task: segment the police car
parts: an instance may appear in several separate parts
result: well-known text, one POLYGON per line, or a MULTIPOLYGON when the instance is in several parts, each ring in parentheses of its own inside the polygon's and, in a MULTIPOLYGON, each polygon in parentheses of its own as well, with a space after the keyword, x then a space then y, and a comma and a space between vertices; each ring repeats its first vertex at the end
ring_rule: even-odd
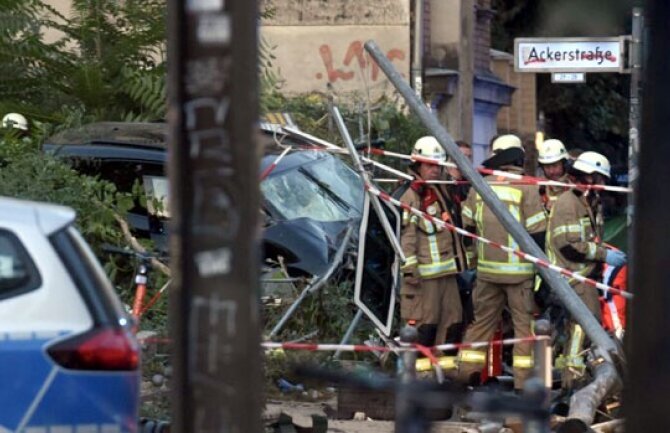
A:
POLYGON ((136 432, 140 381, 138 345, 132 333, 132 326, 99 263, 82 237, 73 225, 75 214, 71 209, 54 205, 0 198, 0 385, 0 433, 15 432, 48 433, 117 433, 136 432))

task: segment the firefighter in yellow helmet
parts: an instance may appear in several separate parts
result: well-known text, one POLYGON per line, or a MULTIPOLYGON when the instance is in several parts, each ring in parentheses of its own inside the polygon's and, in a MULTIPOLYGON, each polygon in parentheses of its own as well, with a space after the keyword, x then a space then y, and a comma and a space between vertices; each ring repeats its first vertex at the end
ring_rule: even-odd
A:
MULTIPOLYGON (((490 340, 502 319, 503 309, 507 306, 512 316, 515 338, 530 337, 534 309, 533 286, 535 271, 533 264, 522 260, 514 255, 480 242, 477 246, 477 280, 473 294, 474 310, 474 321, 466 331, 464 342, 490 340)), ((538 243, 543 247, 546 227, 546 215, 536 186, 526 185, 493 185, 493 190, 515 218, 523 225, 538 243)), ((469 230, 500 244, 518 249, 518 245, 500 223, 476 191, 471 190, 462 211, 464 227, 469 230)), ((524 158, 524 153, 520 139, 513 135, 503 135, 494 140, 492 146, 493 156, 483 163, 486 167, 521 174, 524 158)), ((521 389, 525 380, 531 374, 533 365, 531 344, 518 344, 513 348, 514 389, 521 389)), ((461 350, 459 354, 459 377, 464 380, 471 380, 474 373, 481 372, 486 360, 486 348, 461 350)), ((487 176, 486 180, 499 180, 492 176, 487 176)))
MULTIPOLYGON (((462 310, 456 277, 458 273, 466 269, 466 258, 461 237, 446 228, 438 227, 431 221, 404 210, 402 218, 401 245, 407 260, 402 267, 401 304, 401 318, 418 329, 420 345, 430 346, 461 337, 462 310)), ((393 194, 402 201, 436 218, 458 224, 460 210, 443 187, 424 182, 443 179, 443 171, 441 166, 428 163, 414 163, 409 172, 415 179, 393 194)), ((446 159, 443 149, 434 137, 426 136, 416 141, 412 154, 442 163, 446 159)))
MULTIPOLYGON (((560 140, 554 139, 550 139, 543 142, 539 147, 538 161, 546 179, 554 181, 564 182, 568 182, 567 165, 569 160, 569 156, 564 145, 560 140)), ((540 186, 540 192, 545 208, 549 211, 561 193, 565 191, 565 188, 553 186, 540 186)))
MULTIPOLYGON (((572 189, 561 194, 552 209, 549 218, 546 243, 548 256, 552 263, 589 278, 600 280, 602 276, 602 264, 606 263, 616 267, 626 263, 626 255, 620 251, 606 249, 602 243, 603 227, 599 195, 596 191, 585 189, 572 189)), ((607 158, 599 153, 589 151, 583 153, 575 160, 570 169, 570 173, 578 183, 587 185, 604 184, 610 177, 610 164, 607 158)), ((564 354, 559 359, 558 366, 564 368, 564 386, 570 386, 573 378, 578 377, 583 373, 585 366, 581 352, 584 345, 584 333, 580 326, 573 323, 570 327, 570 340, 564 354)), ((577 294, 599 321, 601 316, 601 310, 596 289, 570 278, 569 282, 577 294)))

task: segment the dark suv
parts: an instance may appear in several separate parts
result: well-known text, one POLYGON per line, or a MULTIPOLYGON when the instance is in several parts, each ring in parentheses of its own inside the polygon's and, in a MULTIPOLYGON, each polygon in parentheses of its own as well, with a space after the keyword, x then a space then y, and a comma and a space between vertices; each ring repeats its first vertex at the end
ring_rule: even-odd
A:
MULTIPOLYGON (((309 151, 296 151, 288 154, 261 184, 263 196, 262 207, 265 229, 263 239, 265 257, 271 260, 281 255, 289 273, 296 275, 321 275, 327 270, 348 224, 358 224, 361 218, 364 192, 359 176, 337 157, 323 152, 309 151)), ((168 185, 165 170, 167 155, 166 136, 168 127, 162 123, 116 123, 106 122, 92 124, 60 133, 50 138, 43 147, 45 151, 67 159, 79 172, 113 182, 120 191, 130 192, 135 184, 141 185, 147 197, 147 207, 136 204, 127 217, 136 235, 153 239, 158 250, 167 251, 168 185), (157 200, 163 204, 159 207, 151 206, 157 200)), ((271 130, 262 130, 262 145, 265 151, 260 167, 262 172, 272 163, 283 149, 277 145, 271 130)), ((285 138, 282 145, 300 144, 285 138)))

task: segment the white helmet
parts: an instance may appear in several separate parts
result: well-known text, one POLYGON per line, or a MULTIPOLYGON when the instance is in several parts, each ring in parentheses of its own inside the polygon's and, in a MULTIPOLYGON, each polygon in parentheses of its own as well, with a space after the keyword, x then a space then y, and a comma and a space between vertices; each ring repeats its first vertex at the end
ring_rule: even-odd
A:
POLYGON ((552 164, 559 161, 564 159, 568 161, 568 154, 564 145, 560 140, 554 139, 549 139, 540 144, 539 149, 539 156, 538 160, 540 164, 552 164))
POLYGON ((28 130, 28 122, 26 118, 22 115, 18 113, 9 113, 3 117, 2 122, 2 127, 7 129, 14 128, 26 131, 28 130))
POLYGON ((497 152, 513 148, 518 148, 523 150, 523 148, 521 140, 518 136, 510 134, 502 135, 498 137, 493 141, 491 149, 492 153, 497 153, 497 152))
POLYGON ((415 143, 412 151, 412 155, 420 156, 442 162, 446 160, 446 155, 444 150, 435 137, 431 136, 425 136, 418 139, 415 143))
POLYGON ((587 174, 591 174, 595 172, 600 173, 610 179, 610 162, 606 157, 599 153, 591 151, 581 153, 574 162, 572 167, 577 170, 587 174))

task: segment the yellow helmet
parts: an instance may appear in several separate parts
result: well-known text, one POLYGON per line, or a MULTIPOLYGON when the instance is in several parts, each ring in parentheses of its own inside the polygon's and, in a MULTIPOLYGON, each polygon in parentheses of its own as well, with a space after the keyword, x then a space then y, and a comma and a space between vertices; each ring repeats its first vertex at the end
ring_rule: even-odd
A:
POLYGON ((564 145, 560 140, 554 139, 549 139, 540 144, 539 149, 539 155, 538 162, 541 164, 552 164, 559 161, 564 159, 568 161, 568 154, 564 145))
POLYGON ((493 141, 491 149, 492 153, 497 153, 501 151, 513 148, 518 148, 523 150, 521 139, 517 136, 512 134, 508 134, 506 135, 502 135, 498 137, 493 141))
POLYGON ((435 137, 431 136, 425 136, 418 139, 415 143, 412 151, 412 155, 420 156, 442 162, 446 161, 446 155, 444 150, 435 137))

